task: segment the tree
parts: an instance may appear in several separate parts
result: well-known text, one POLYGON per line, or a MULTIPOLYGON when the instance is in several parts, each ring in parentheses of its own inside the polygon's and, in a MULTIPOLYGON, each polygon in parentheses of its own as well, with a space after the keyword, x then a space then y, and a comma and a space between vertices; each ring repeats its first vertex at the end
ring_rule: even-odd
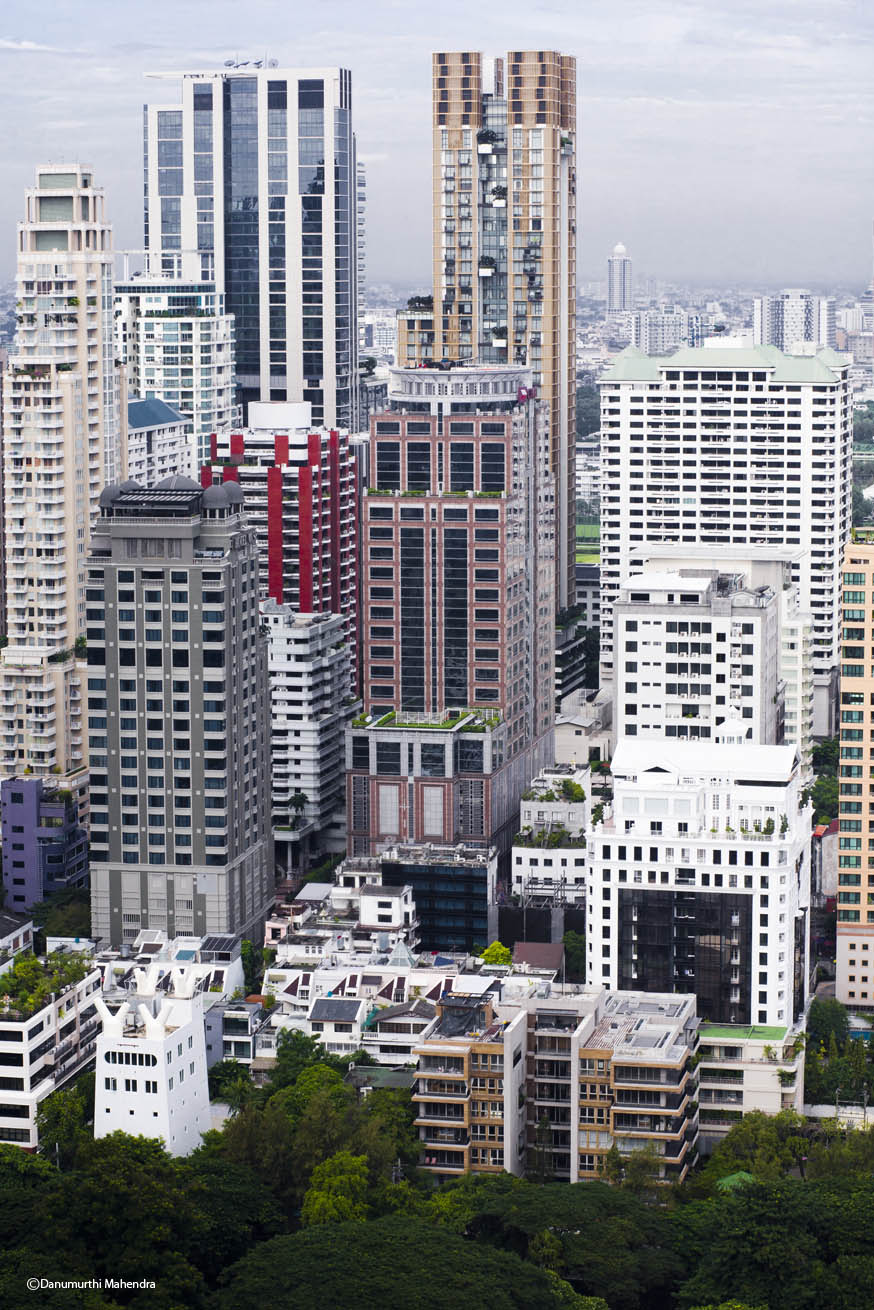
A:
POLYGON ((263 959, 260 953, 251 941, 244 939, 240 942, 241 952, 241 960, 244 972, 244 988, 247 995, 259 993, 263 974, 263 959))
POLYGON ((341 1151, 316 1166, 312 1174, 309 1187, 305 1195, 301 1212, 301 1222, 304 1227, 329 1223, 336 1224, 350 1221, 363 1222, 368 1217, 369 1209, 367 1202, 368 1174, 366 1155, 353 1156, 350 1151, 341 1151))
POLYGON ((91 930, 90 893, 86 888, 71 888, 50 894, 42 901, 35 904, 30 912, 33 918, 35 928, 42 936, 42 945, 44 949, 46 935, 88 939, 91 930))
POLYGON ((576 390, 576 436, 578 440, 597 434, 600 429, 600 397, 598 387, 590 384, 579 384, 576 390))
POLYGON ((327 1307, 379 1306, 381 1310, 430 1310, 437 1300, 457 1310, 580 1310, 579 1302, 560 1298, 548 1273, 510 1251, 498 1250, 488 1243, 471 1241, 415 1218, 393 1215, 365 1223, 355 1222, 333 1226, 328 1241, 322 1226, 306 1228, 296 1234, 264 1243, 226 1272, 215 1310, 249 1310, 260 1304, 275 1310, 323 1310, 327 1307))
POLYGON ((565 950, 565 969, 567 980, 575 982, 584 982, 586 977, 586 942, 584 934, 571 930, 567 930, 562 939, 565 950))
POLYGON ((482 953, 481 958, 486 965, 510 965, 512 961, 512 952, 506 947, 496 940, 489 945, 482 953))
POLYGON ((585 632, 583 645, 584 659, 584 674, 583 683, 586 688, 596 688, 599 684, 600 652, 598 627, 588 627, 585 632))
POLYGON ((372 378, 376 370, 377 362, 374 357, 368 356, 361 359, 361 374, 362 378, 372 378))
POLYGON ((228 1091, 244 1077, 251 1082, 248 1067, 237 1060, 231 1059, 224 1059, 211 1066, 208 1071, 208 1082, 210 1099, 228 1099, 228 1091))
POLYGON ((67 1170, 73 1167, 80 1149, 92 1137, 88 1125, 93 1113, 93 1075, 91 1075, 91 1113, 85 1091, 76 1084, 56 1091, 41 1102, 37 1110, 37 1128, 40 1154, 53 1162, 60 1170, 67 1170))
POLYGON ((865 496, 863 488, 854 481, 852 492, 852 527, 859 527, 870 523, 874 509, 874 502, 869 498, 865 496))
POLYGON ((814 772, 818 775, 836 776, 839 762, 839 738, 829 738, 814 744, 812 754, 812 763, 814 772))
POLYGON ((849 1032, 849 1018, 847 1008, 835 998, 821 997, 817 996, 812 1000, 809 1012, 807 1029, 809 1046, 818 1049, 822 1044, 827 1044, 832 1036, 838 1042, 845 1042, 849 1032))
POLYGON ((838 781, 836 777, 823 776, 816 779, 811 790, 811 794, 814 808, 814 823, 829 823, 838 814, 838 781))

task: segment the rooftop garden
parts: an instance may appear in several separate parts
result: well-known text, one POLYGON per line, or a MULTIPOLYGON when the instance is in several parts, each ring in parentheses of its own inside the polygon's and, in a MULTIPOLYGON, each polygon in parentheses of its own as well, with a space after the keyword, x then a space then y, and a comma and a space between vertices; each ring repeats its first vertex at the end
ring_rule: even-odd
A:
POLYGON ((512 844, 516 846, 544 848, 542 849, 573 848, 583 849, 587 845, 584 835, 574 836, 563 825, 548 829, 536 830, 527 826, 514 836, 512 844))
POLYGON ((585 801, 585 791, 580 785, 569 778, 564 778, 556 786, 533 786, 522 793, 522 800, 531 801, 581 803, 585 801))
POLYGON ((19 954, 13 967, 0 977, 0 1014, 9 1018, 28 1018, 44 1007, 52 995, 60 993, 86 977, 90 966, 86 956, 55 953, 42 958, 31 954, 19 954))

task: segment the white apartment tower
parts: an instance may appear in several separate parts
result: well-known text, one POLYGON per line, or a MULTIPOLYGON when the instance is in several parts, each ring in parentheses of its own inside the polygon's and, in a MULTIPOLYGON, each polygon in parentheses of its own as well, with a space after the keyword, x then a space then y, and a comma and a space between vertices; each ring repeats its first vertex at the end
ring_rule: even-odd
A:
POLYGON ((349 657, 344 616, 332 612, 302 613, 271 598, 261 601, 261 620, 267 632, 271 703, 272 815, 277 866, 289 870, 300 862, 300 854, 305 848, 342 850, 345 844, 345 730, 349 717, 349 657))
POLYGON ((613 757, 614 799, 601 822, 592 822, 587 831, 589 894, 587 981, 625 990, 696 992, 699 1014, 714 1023, 790 1025, 802 1014, 808 998, 811 810, 801 792, 797 752, 793 746, 620 740, 613 757))
POLYGON ((91 523, 103 485, 125 476, 126 415, 123 378, 114 361, 112 232, 104 214, 104 196, 88 166, 46 165, 37 170, 36 185, 25 192, 25 219, 18 225, 16 346, 4 377, 4 512, 9 641, 0 658, 0 762, 5 771, 27 768, 38 774, 76 775, 72 782, 83 802, 86 776, 78 683, 73 649, 85 626, 84 578, 91 523))
POLYGON ((357 431, 357 284, 356 155, 351 123, 351 74, 337 67, 296 70, 262 66, 260 62, 210 71, 153 74, 182 84, 182 104, 148 105, 145 110, 145 245, 171 267, 176 251, 198 251, 200 278, 214 283, 235 323, 238 398, 246 407, 251 400, 309 401, 315 423, 357 431))
POLYGON ((171 988, 158 990, 148 985, 145 970, 136 971, 135 1005, 126 1000, 114 1014, 100 997, 94 1000, 104 1026, 97 1039, 94 1134, 97 1139, 119 1130, 129 1135, 162 1139, 169 1155, 186 1156, 201 1145, 202 1134, 211 1127, 202 992, 195 990, 195 979, 180 969, 171 970, 171 988))
MULTIPOLYGON (((184 415, 191 453, 186 472, 197 470, 209 459, 209 434, 228 429, 235 422, 235 318, 224 310, 224 297, 212 281, 202 281, 199 276, 185 277, 180 263, 173 273, 145 271, 131 277, 127 268, 122 281, 115 286, 115 330, 119 357, 126 370, 130 395, 146 400, 162 400, 184 415)), ((138 476, 131 467, 130 476, 138 476)))
POLYGON ((798 586, 791 581, 793 567, 802 557, 801 550, 751 549, 746 553, 677 545, 646 548, 632 557, 631 574, 621 587, 614 608, 617 668, 613 718, 617 739, 624 736, 712 741, 717 739, 764 744, 795 744, 799 751, 802 784, 812 781, 813 692, 811 618, 798 608, 798 586))
POLYGON ((759 345, 775 345, 779 350, 790 351, 799 343, 812 342, 822 347, 835 347, 836 313, 834 297, 819 297, 804 289, 787 289, 776 295, 757 297, 754 301, 754 344, 759 345))
POLYGON ((617 243, 608 259, 607 288, 607 314, 628 313, 634 309, 632 262, 623 243, 617 243))
POLYGON ((804 552, 792 568, 801 612, 811 611, 813 622, 814 731, 827 736, 833 726, 838 658, 841 555, 849 532, 851 425, 848 359, 828 349, 802 348, 802 353, 784 354, 770 346, 746 347, 723 344, 683 349, 666 358, 647 357, 634 348, 625 349, 602 380, 601 605, 602 681, 614 683, 615 659, 612 606, 634 555, 651 545, 718 547, 735 552, 737 547, 793 547, 804 552))

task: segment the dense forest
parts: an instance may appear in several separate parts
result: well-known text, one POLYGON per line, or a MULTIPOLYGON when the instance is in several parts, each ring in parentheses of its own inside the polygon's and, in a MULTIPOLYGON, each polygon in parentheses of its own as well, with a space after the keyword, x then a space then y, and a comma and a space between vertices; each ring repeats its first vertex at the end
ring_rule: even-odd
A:
POLYGON ((242 1068, 226 1062, 212 1070, 212 1086, 233 1106, 233 1116, 188 1159, 171 1158, 157 1142, 117 1134, 94 1142, 90 1129, 93 1074, 48 1099, 41 1113, 41 1155, 1 1146, 0 1306, 34 1305, 25 1292, 26 1278, 154 1280, 156 1289, 42 1291, 40 1309, 250 1310, 261 1304, 275 1310, 422 1310, 439 1302, 458 1310, 680 1310, 726 1306, 766 1310, 869 1310, 874 1301, 874 1132, 841 1132, 833 1121, 815 1131, 789 1111, 771 1119, 755 1113, 737 1125, 706 1164, 682 1185, 669 1189, 654 1183, 645 1153, 622 1164, 617 1155, 604 1181, 572 1185, 510 1177, 466 1177, 437 1189, 416 1170, 417 1147, 408 1093, 376 1090, 363 1099, 343 1080, 344 1065, 310 1038, 295 1033, 283 1041, 270 1085, 255 1089, 242 1068))

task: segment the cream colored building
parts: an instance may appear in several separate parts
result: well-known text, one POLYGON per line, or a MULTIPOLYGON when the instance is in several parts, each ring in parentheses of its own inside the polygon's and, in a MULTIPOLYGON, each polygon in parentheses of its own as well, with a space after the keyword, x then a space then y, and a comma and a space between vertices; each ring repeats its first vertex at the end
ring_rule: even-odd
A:
POLYGON ((86 754, 82 728, 80 680, 74 657, 75 640, 84 634, 86 615, 85 566, 91 523, 103 485, 124 478, 126 462, 126 414, 123 376, 115 363, 113 335, 112 234, 104 215, 104 196, 87 165, 44 165, 37 170, 36 185, 25 192, 25 220, 18 225, 16 346, 4 377, 4 510, 9 639, 0 663, 0 760, 4 768, 68 775, 81 803, 86 800, 86 754))
POLYGON ((870 732, 874 718, 874 533, 856 530, 844 553, 843 573, 840 681, 840 791, 835 996, 843 1003, 857 1010, 874 1010, 874 805, 870 776, 874 753, 870 732))
POLYGON ((576 251, 575 190, 576 68, 574 58, 554 51, 511 51, 506 58, 487 59, 477 52, 440 52, 433 55, 433 315, 421 312, 399 315, 398 363, 410 364, 427 359, 527 365, 550 408, 552 467, 557 476, 556 605, 562 609, 575 601, 575 337, 576 251))

